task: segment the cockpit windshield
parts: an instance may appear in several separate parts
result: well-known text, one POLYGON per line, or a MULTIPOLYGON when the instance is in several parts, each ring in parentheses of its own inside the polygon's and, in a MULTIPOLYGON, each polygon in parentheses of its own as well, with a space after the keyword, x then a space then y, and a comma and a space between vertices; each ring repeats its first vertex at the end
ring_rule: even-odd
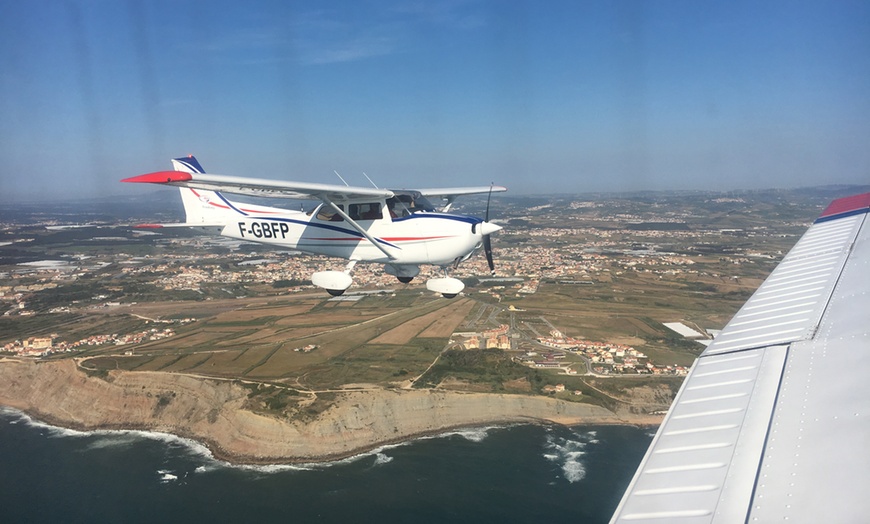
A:
POLYGON ((395 196, 388 199, 386 202, 392 218, 400 218, 408 216, 413 213, 424 211, 431 212, 435 210, 433 205, 420 193, 416 191, 393 191, 395 196))

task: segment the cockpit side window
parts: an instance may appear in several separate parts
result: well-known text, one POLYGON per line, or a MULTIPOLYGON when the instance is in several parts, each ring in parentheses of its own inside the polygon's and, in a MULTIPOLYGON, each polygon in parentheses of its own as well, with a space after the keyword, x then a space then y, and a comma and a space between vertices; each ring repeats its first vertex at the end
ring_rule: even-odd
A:
POLYGON ((434 212, 435 210, 433 205, 423 196, 417 193, 414 199, 414 203, 415 211, 413 212, 419 211, 434 212))
POLYGON ((387 200, 387 206, 392 218, 401 218, 410 215, 411 211, 410 209, 411 199, 408 195, 397 195, 399 196, 392 197, 387 200))
POLYGON ((396 191, 396 196, 387 200, 387 205, 392 218, 402 218, 414 213, 422 211, 434 212, 434 208, 429 201, 418 192, 407 191, 403 192, 396 191))

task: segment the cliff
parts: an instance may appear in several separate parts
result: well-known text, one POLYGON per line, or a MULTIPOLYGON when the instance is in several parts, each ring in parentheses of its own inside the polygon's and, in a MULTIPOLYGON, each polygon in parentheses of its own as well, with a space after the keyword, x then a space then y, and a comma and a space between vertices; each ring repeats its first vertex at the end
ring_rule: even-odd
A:
POLYGON ((15 407, 51 424, 78 429, 143 429, 172 433, 202 441, 220 458, 240 463, 281 463, 318 461, 344 457, 388 443, 395 442, 456 427, 508 422, 603 423, 630 423, 601 407, 533 396, 430 391, 373 391, 340 393, 334 405, 308 422, 258 414, 244 408, 250 391, 231 382, 170 373, 112 371, 104 379, 87 375, 71 360, 44 362, 7 359, 0 361, 0 404, 15 407))

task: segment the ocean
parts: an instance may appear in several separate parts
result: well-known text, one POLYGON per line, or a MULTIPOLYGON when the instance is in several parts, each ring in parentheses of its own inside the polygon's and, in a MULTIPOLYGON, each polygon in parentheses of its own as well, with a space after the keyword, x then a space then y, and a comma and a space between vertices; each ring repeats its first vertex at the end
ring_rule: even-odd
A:
POLYGON ((78 432, 44 425, 15 410, 0 408, 0 523, 188 522, 399 523, 540 523, 544 522, 607 523, 655 431, 627 426, 556 426, 514 425, 459 430, 382 448, 339 462, 298 466, 236 467, 214 459, 205 447, 195 442, 165 434, 131 431, 78 432))

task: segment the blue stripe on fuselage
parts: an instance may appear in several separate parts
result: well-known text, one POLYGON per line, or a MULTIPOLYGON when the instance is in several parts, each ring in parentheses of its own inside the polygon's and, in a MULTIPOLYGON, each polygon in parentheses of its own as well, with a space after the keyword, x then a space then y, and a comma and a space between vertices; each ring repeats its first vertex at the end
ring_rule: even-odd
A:
POLYGON ((472 225, 482 223, 482 219, 476 217, 461 215, 455 215, 443 213, 423 212, 417 212, 405 217, 398 218, 394 218, 392 222, 400 222, 415 219, 429 218, 430 219, 441 219, 457 221, 467 223, 472 225))
MULTIPOLYGON (((257 220, 276 221, 299 224, 308 227, 314 227, 334 231, 352 236, 360 240, 364 240, 366 238, 357 231, 353 229, 349 229, 329 224, 322 224, 309 221, 278 217, 253 217, 249 216, 248 218, 257 220)), ((391 243, 378 238, 374 238, 380 243, 397 249, 401 249, 400 247, 391 243)))

